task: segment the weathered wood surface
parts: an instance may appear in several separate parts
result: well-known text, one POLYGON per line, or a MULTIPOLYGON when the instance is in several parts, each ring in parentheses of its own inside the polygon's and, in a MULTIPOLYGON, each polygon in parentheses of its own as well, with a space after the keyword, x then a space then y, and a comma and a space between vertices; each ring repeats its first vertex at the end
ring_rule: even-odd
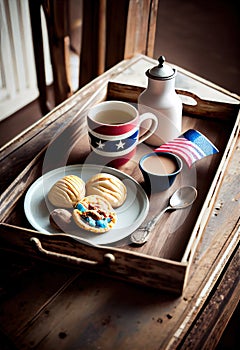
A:
MULTIPOLYGON (((205 118, 211 118, 230 122, 231 118, 235 119, 236 114, 239 109, 239 104, 231 104, 222 102, 205 100, 200 98, 200 97, 190 91, 178 89, 175 90, 180 95, 184 95, 192 98, 196 103, 196 105, 191 105, 183 104, 183 113, 187 115, 191 115, 195 117, 205 118)), ((114 82, 109 82, 108 93, 108 99, 113 99, 122 100, 128 102, 137 102, 138 97, 141 92, 143 93, 144 87, 139 87, 126 84, 122 84, 114 82)))
MULTIPOLYGON (((134 67, 143 64, 143 67, 156 64, 156 61, 142 55, 138 55, 129 60, 123 61, 94 80, 92 83, 85 86, 79 91, 29 128, 0 149, 0 181, 1 191, 8 187, 15 178, 38 153, 44 147, 51 141, 59 136, 70 124, 78 119, 78 115, 86 109, 91 104, 105 98, 107 91, 107 85, 109 81, 116 81, 117 76, 119 86, 119 80, 123 83, 131 78, 135 85, 144 85, 145 83, 141 84, 144 76, 144 67, 141 73, 134 71, 134 67)), ((131 99, 134 101, 142 89, 135 87, 134 92, 131 90, 131 99)), ((196 76, 190 74, 190 78, 194 80, 196 76)), ((204 85, 210 84, 204 80, 204 85)), ((235 107, 230 105, 233 112, 235 107)), ((228 95, 235 97, 233 93, 228 95)), ((113 83, 112 87, 117 86, 113 83)), ((119 94, 117 99, 121 98, 119 94)), ((112 93, 110 91, 109 98, 112 93)), ((118 94, 119 92, 112 92, 118 94)), ((232 115, 231 110, 229 114, 232 115)), ((211 89, 214 91, 217 89, 211 89)))
POLYGON ((38 153, 51 141, 56 138, 73 122, 78 120, 78 115, 86 109, 88 108, 89 104, 97 103, 100 100, 104 99, 106 94, 108 81, 121 73, 136 61, 140 60, 137 57, 131 61, 124 61, 122 62, 99 77, 95 79, 93 83, 84 87, 67 100, 57 107, 44 117, 0 149, 0 181, 1 191, 8 187, 15 178, 38 153))
POLYGON ((98 273, 125 280, 150 287, 169 291, 179 295, 182 291, 186 269, 186 264, 175 262, 167 261, 163 259, 151 257, 137 252, 136 253, 111 247, 100 247, 96 248, 82 244, 81 245, 73 239, 65 235, 54 235, 48 236, 29 230, 28 231, 4 224, 1 224, 1 240, 2 249, 32 256, 34 258, 77 269, 86 269, 98 273), (44 248, 45 252, 40 251, 38 244, 44 248))
MULTIPOLYGON (((158 4, 158 0, 146 0, 138 1, 134 0, 110 1, 103 0, 97 1, 87 0, 82 2, 82 29, 79 35, 81 43, 79 71, 79 86, 82 87, 111 67, 126 58, 130 58, 137 53, 145 54, 152 57, 154 48, 158 4), (116 13, 118 16, 118 21, 116 21, 116 13)), ((41 10, 43 10, 46 20, 49 45, 53 74, 53 84, 55 101, 57 105, 72 95, 73 90, 70 77, 69 58, 69 48, 70 44, 69 31, 70 24, 68 19, 69 1, 63 0, 58 3, 55 1, 36 0, 33 4, 30 0, 29 4, 37 78, 38 85, 40 96, 40 105, 44 115, 50 110, 46 88, 42 31, 41 20, 41 10)))
POLYGON ((81 46, 79 78, 79 86, 82 87, 97 76, 124 59, 128 59, 139 53, 153 57, 157 17, 158 0, 144 0, 140 1, 134 0, 109 1, 103 0, 100 1, 84 0, 83 5, 82 45, 81 46), (119 18, 116 22, 116 16, 119 18))
MULTIPOLYGON (((51 243, 51 237, 38 237, 46 250, 53 252, 41 256, 51 260, 55 258, 59 263, 64 260, 59 254, 66 254, 75 256, 80 256, 85 259, 101 262, 106 253, 114 254, 117 262, 108 267, 99 262, 94 268, 110 275, 144 284, 150 286, 154 283, 156 288, 160 288, 178 293, 181 293, 185 281, 186 267, 192 258, 205 225, 203 218, 207 219, 206 210, 209 214, 215 199, 212 193, 217 192, 215 176, 219 186, 224 173, 220 177, 220 171, 215 175, 218 167, 224 166, 229 157, 227 143, 232 133, 231 145, 235 143, 236 133, 232 131, 234 123, 228 122, 223 124, 214 119, 210 113, 210 118, 197 119, 184 116, 183 121, 183 130, 194 128, 205 133, 218 148, 220 152, 218 157, 209 157, 198 163, 195 168, 190 170, 185 166, 180 178, 176 180, 172 188, 164 193, 152 195, 150 199, 150 212, 143 226, 165 206, 171 193, 180 186, 188 184, 196 186, 199 194, 196 201, 189 210, 177 211, 165 216, 154 228, 151 233, 151 240, 141 248, 131 247, 127 237, 126 242, 120 242, 126 250, 131 250, 132 254, 139 253, 148 255, 147 261, 143 264, 144 258, 116 252, 112 252, 109 248, 104 254, 101 248, 83 247, 66 251, 62 247, 59 240, 53 247, 51 243), (207 204, 203 206, 207 193, 209 198, 207 204), (208 181, 202 176, 203 172, 208 177, 208 181), (165 259, 158 262, 156 258, 165 259), (228 155, 224 157, 225 149, 228 155), (201 224, 195 225, 197 220, 201 224), (211 193, 208 193, 211 187, 211 193), (140 266, 144 266, 143 270, 140 266)), ((20 247, 26 252, 35 256, 29 234, 34 236, 31 232, 25 231, 20 227, 28 227, 25 222, 17 221, 19 214, 24 217, 21 200, 19 205, 17 201, 36 178, 40 176, 41 170, 45 172, 67 164, 70 157, 78 158, 77 163, 82 163, 90 150, 86 135, 85 113, 78 113, 78 116, 47 149, 27 166, 23 172, 2 195, 2 220, 20 228, 15 238, 14 227, 2 227, 2 244, 6 243, 20 247), (28 244, 20 244, 26 240, 28 244)), ((151 150, 143 146, 142 151, 140 146, 134 159, 120 169, 133 176, 138 182, 144 182, 137 166, 138 160, 141 154, 151 150)), ((76 262, 76 258, 70 259, 65 258, 65 262, 72 260, 76 262)), ((218 113, 222 113, 220 107, 217 105, 218 113)), ((121 85, 123 92, 125 86, 121 85)), ((121 89, 118 89, 122 97, 121 89)), ((111 93, 111 83, 109 89, 111 93)), ((200 116, 200 106, 198 112, 200 116)))
MULTIPOLYGON (((239 245, 233 253, 229 265, 226 266, 217 283, 217 287, 214 290, 209 302, 204 305, 200 315, 199 315, 189 331, 178 346, 182 349, 187 349, 191 348, 208 350, 209 349, 215 349, 223 332, 227 325, 235 309, 239 302, 240 292, 240 286, 239 282, 240 274, 239 270, 240 256, 239 245)), ((171 346, 174 350, 180 340, 179 339, 177 339, 171 346)), ((231 334, 234 340, 236 335, 233 330, 231 334)), ((234 349, 232 341, 228 349, 234 349)), ((236 342, 236 347, 238 346, 236 342)))
MULTIPOLYGON (((154 51, 155 36, 157 20, 158 0, 148 0, 142 1, 130 0, 129 5, 127 22, 126 31, 126 37, 124 51, 124 58, 129 58, 133 56, 137 53, 141 53, 150 57, 153 57, 154 51)), ((114 24, 116 25, 115 17, 113 15, 111 20, 114 20, 114 24)))
MULTIPOLYGON (((179 297, 119 281, 87 271, 83 272, 34 261, 26 256, 21 258, 10 252, 1 252, 2 265, 1 263, 2 281, 0 298, 1 310, 0 327, 3 334, 0 338, 19 349, 37 348, 42 349, 73 349, 77 348, 92 349, 100 348, 109 349, 143 349, 166 349, 187 348, 196 341, 204 348, 209 348, 209 344, 216 344, 239 299, 239 290, 236 282, 238 277, 236 267, 239 257, 237 249, 239 238, 239 179, 240 139, 226 173, 214 207, 209 219, 189 273, 189 279, 183 294, 179 297), (205 327, 205 319, 217 327, 205 327), (228 276, 233 277, 234 282, 225 284, 228 276), (228 275, 228 266, 233 266, 232 273, 228 275), (219 309, 215 307, 214 301, 218 302, 219 309), (213 315, 211 322, 207 315, 213 315), (201 337, 203 330, 205 335, 201 337)), ((18 223, 24 220, 13 207, 14 219, 18 223)), ((75 143, 71 160, 76 161, 77 157, 78 143, 75 143)), ((204 168, 200 167, 199 181, 204 181, 204 168)), ((187 120, 186 127, 192 124, 187 120)), ((9 238, 13 231, 8 230, 9 238)), ((213 140, 220 140, 220 135, 213 140)))
POLYGON ((72 349, 76 348, 93 349, 101 347, 105 349, 122 349, 142 349, 142 347, 153 349, 161 349, 194 348, 195 341, 204 349, 214 348, 239 299, 239 284, 236 285, 239 274, 239 253, 231 242, 232 235, 239 227, 239 192, 236 186, 239 181, 240 140, 227 172, 213 212, 206 229, 205 234, 194 261, 189 282, 182 296, 176 297, 156 291, 129 284, 88 272, 83 272, 44 264, 9 254, 2 254, 1 257, 4 262, 1 266, 2 275, 1 286, 1 328, 10 343, 18 349, 29 349, 35 347, 41 349, 72 349), (233 263, 227 264, 231 257, 233 263), (234 214, 229 217, 229 211, 234 214), (233 264, 233 269, 228 270, 233 264))

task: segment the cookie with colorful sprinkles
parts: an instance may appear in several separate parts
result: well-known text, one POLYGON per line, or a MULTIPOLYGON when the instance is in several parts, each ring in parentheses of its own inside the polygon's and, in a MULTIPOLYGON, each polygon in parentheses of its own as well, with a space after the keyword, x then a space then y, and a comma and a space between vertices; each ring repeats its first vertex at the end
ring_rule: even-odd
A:
POLYGON ((100 196, 96 195, 90 195, 85 197, 77 203, 73 212, 73 218, 75 223, 81 228, 87 231, 98 233, 103 233, 108 231, 113 228, 117 220, 117 215, 111 205, 107 200, 100 196))

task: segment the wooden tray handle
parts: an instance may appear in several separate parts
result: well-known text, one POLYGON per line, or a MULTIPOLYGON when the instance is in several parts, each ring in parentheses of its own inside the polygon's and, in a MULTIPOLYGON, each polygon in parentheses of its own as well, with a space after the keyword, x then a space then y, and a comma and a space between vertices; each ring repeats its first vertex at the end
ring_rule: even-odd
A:
MULTIPOLYGON (((186 115, 202 118, 211 118, 226 121, 229 123, 230 117, 234 118, 239 109, 239 104, 236 99, 236 104, 232 104, 223 102, 213 101, 206 100, 201 98, 195 94, 187 90, 176 89, 176 92, 180 95, 184 95, 189 97, 196 102, 193 104, 183 103, 183 113, 188 114, 186 115)), ((129 85, 111 81, 108 83, 107 100, 120 100, 128 102, 132 102, 137 103, 139 95, 145 88, 143 87, 129 85)))
POLYGON ((108 253, 103 255, 103 262, 94 261, 72 256, 70 255, 55 252, 44 249, 41 242, 38 238, 34 237, 31 237, 30 240, 34 245, 38 252, 46 258, 52 258, 55 260, 57 260, 67 264, 71 263, 75 265, 92 265, 90 266, 96 265, 94 266, 101 265, 105 265, 115 261, 115 256, 112 254, 108 253))

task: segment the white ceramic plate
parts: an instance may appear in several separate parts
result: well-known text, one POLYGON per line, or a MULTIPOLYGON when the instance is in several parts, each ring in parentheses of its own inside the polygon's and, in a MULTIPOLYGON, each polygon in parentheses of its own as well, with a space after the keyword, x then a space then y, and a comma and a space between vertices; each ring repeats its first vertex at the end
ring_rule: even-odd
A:
POLYGON ((100 172, 105 172, 116 176, 121 179, 127 188, 127 196, 126 200, 122 206, 116 209, 118 219, 116 224, 112 230, 102 234, 91 233, 77 228, 78 229, 70 234, 73 236, 86 240, 91 244, 95 244, 108 245, 123 240, 139 227, 146 217, 149 210, 149 201, 146 194, 140 185, 131 177, 116 169, 105 166, 87 164, 85 165, 75 165, 59 168, 51 171, 45 174, 34 182, 28 190, 25 197, 24 206, 25 214, 30 224, 38 231, 49 234, 57 233, 49 222, 49 214, 54 208, 47 199, 47 195, 53 184, 64 176, 72 174, 81 177, 85 182, 94 175, 100 172))

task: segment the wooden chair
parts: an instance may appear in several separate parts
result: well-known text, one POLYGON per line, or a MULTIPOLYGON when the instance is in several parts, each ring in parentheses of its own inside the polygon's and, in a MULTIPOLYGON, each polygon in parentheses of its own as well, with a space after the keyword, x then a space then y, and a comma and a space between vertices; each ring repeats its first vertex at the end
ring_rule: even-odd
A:
POLYGON ((55 99, 55 104, 57 105, 66 99, 71 93, 71 87, 68 72, 67 55, 69 50, 68 47, 68 29, 67 0, 29 0, 29 8, 31 21, 33 42, 37 78, 40 102, 40 106, 43 114, 45 114, 50 110, 50 106, 48 100, 46 85, 46 78, 44 62, 43 39, 41 20, 41 6, 42 6, 46 19, 48 34, 49 47, 53 73, 53 83, 55 99))
MULTIPOLYGON (((123 0, 119 1, 113 0, 83 0, 82 29, 82 41, 80 56, 79 79, 79 88, 85 85, 90 81, 123 59, 129 58, 138 52, 153 57, 158 5, 158 0, 123 0)), ((69 31, 68 0, 29 0, 29 4, 31 20, 37 76, 41 109, 43 114, 47 113, 50 109, 48 101, 45 77, 43 47, 41 23, 40 10, 41 5, 45 14, 49 38, 50 54, 53 72, 53 82, 56 105, 62 102, 73 93, 70 79, 69 62, 69 31)))

